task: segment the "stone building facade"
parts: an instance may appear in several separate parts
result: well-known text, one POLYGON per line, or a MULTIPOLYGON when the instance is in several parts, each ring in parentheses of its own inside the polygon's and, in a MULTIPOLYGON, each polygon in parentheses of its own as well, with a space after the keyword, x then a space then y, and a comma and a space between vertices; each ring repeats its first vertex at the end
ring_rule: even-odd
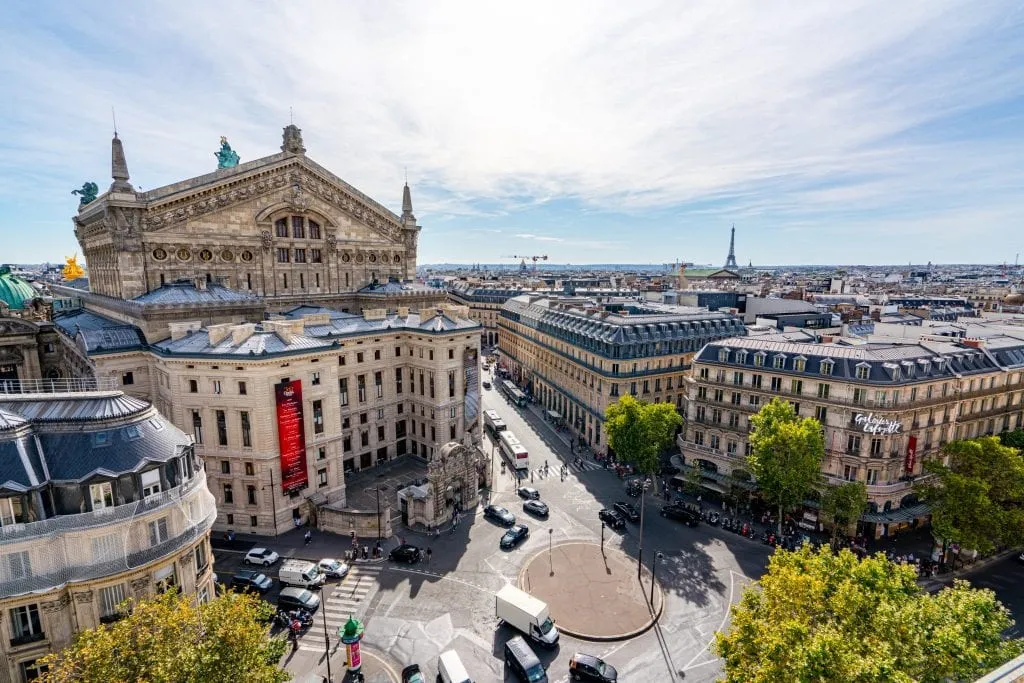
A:
POLYGON ((546 409, 559 413, 569 427, 589 445, 604 452, 607 442, 603 427, 605 410, 621 396, 628 393, 648 402, 671 402, 683 413, 685 397, 684 381, 695 353, 707 342, 746 333, 741 320, 736 316, 699 309, 645 303, 632 299, 597 300, 581 297, 546 297, 523 295, 507 300, 498 322, 501 362, 516 382, 534 396, 546 409))
POLYGON ((193 435, 199 455, 207 461, 209 485, 217 500, 218 513, 215 530, 270 534, 286 531, 297 521, 315 521, 318 505, 345 505, 345 473, 363 470, 405 455, 419 456, 428 461, 441 445, 453 440, 473 445, 480 443, 479 388, 479 326, 466 318, 466 309, 446 305, 412 311, 401 308, 394 314, 366 309, 361 316, 308 305, 263 322, 203 326, 201 321, 173 323, 171 337, 156 343, 92 353, 99 381, 112 382, 155 403, 181 429, 193 435), (283 458, 277 387, 290 382, 301 395, 303 477, 299 486, 291 486, 283 458))
POLYGON ((861 518, 879 534, 888 533, 928 513, 913 494, 913 484, 922 477, 924 460, 940 456, 942 446, 951 440, 975 437, 1020 428, 1024 422, 1024 336, 996 334, 984 340, 849 344, 836 343, 797 343, 756 336, 722 340, 707 345, 694 360, 692 376, 688 380, 689 403, 686 432, 677 438, 685 463, 701 468, 705 485, 719 490, 729 485, 725 475, 747 480, 750 417, 775 396, 791 402, 800 416, 817 418, 825 430, 826 455, 821 471, 828 483, 865 482, 871 509, 861 518))
POLYGON ((124 599, 147 596, 174 586, 202 601, 214 595, 213 559, 208 537, 215 515, 213 498, 207 489, 205 473, 189 437, 160 415, 152 405, 116 390, 50 394, 0 393, 0 546, 0 651, 4 656, 0 680, 21 683, 39 675, 38 658, 69 645, 75 633, 121 617, 117 607, 124 599))

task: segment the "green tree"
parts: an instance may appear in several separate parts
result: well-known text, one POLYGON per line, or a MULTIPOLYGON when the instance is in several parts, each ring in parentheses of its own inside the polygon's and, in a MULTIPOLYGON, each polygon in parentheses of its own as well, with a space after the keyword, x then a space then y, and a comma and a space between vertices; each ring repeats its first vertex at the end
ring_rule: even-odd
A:
POLYGON ((880 683, 936 683, 949 680, 973 680, 1024 651, 1024 641, 1002 639, 1002 632, 1014 623, 1008 611, 989 590, 975 590, 962 580, 932 596, 917 585, 914 567, 893 563, 878 553, 861 561, 847 549, 834 554, 827 546, 815 551, 807 544, 795 552, 775 551, 759 586, 747 586, 740 602, 732 607, 729 630, 716 634, 715 649, 725 662, 725 683, 774 683, 778 681, 880 683))
POLYGON ((784 513, 800 504, 820 479, 821 462, 824 456, 824 443, 821 425, 815 418, 798 418, 791 404, 775 398, 750 419, 754 429, 750 436, 751 454, 747 459, 758 486, 765 498, 778 508, 780 536, 784 513))
POLYGON ((822 495, 821 510, 823 516, 832 524, 831 537, 831 543, 834 548, 840 527, 847 527, 858 519, 868 505, 867 493, 865 483, 854 481, 835 486, 829 486, 822 495))
POLYGON ((1014 546, 1024 543, 1024 459, 1016 448, 1002 445, 998 437, 983 437, 975 439, 950 442, 944 449, 948 465, 937 459, 925 462, 925 470, 936 475, 934 479, 917 486, 918 495, 931 507, 933 533, 938 540, 959 543, 963 549, 991 552, 997 545, 1014 546))
POLYGON ((1004 446, 1015 448, 1019 450, 1024 450, 1024 430, 1017 429, 1019 430, 1004 432, 999 435, 999 439, 1004 446))
POLYGON ((118 621, 81 632, 69 647, 44 659, 50 671, 41 679, 46 683, 66 683, 75 682, 116 683, 142 681, 149 683, 220 683, 224 681, 244 681, 256 683, 277 683, 289 680, 291 676, 277 665, 286 648, 284 640, 269 638, 269 623, 273 606, 253 596, 230 592, 197 607, 194 597, 170 591, 150 599, 126 601, 121 607, 125 616, 118 621))
POLYGON ((640 401, 629 395, 625 395, 606 409, 605 426, 610 446, 620 460, 634 465, 638 471, 646 475, 652 474, 658 469, 660 453, 671 444, 676 430, 682 423, 682 419, 671 403, 648 403, 640 401))

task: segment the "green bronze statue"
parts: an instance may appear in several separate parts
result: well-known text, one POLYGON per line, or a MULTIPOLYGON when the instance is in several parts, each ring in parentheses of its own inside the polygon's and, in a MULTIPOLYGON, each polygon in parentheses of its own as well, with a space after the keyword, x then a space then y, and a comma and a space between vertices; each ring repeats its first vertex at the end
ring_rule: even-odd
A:
POLYGON ((96 183, 90 182, 85 182, 81 189, 74 190, 70 193, 73 195, 80 195, 80 207, 85 206, 96 199, 98 192, 98 187, 96 183))
POLYGON ((220 141, 221 146, 219 151, 214 154, 218 160, 218 169, 237 167, 240 159, 238 154, 233 151, 225 136, 221 136, 220 141))

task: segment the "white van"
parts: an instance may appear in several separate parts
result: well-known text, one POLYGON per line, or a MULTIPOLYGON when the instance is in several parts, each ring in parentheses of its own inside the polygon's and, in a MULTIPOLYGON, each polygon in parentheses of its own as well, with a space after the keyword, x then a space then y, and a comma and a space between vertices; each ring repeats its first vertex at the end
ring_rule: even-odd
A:
POLYGON ((449 650, 439 654, 438 665, 439 674, 437 679, 439 683, 473 683, 461 661, 457 653, 453 650, 449 650))
POLYGON ((321 587, 325 580, 325 575, 321 573, 316 563, 303 560, 292 559, 284 561, 279 570, 279 582, 284 586, 295 586, 309 589, 321 587))

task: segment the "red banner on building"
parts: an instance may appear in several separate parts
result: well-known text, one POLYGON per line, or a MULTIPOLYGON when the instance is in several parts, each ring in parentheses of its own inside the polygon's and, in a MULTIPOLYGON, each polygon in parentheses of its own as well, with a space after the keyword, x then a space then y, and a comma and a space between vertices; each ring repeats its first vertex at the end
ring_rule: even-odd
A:
POLYGON ((906 475, 912 475, 914 467, 916 463, 916 436, 912 435, 908 437, 908 443, 905 461, 905 471, 906 475))
POLYGON ((305 444, 303 404, 302 400, 301 379, 275 385, 281 471, 282 489, 285 495, 306 488, 308 484, 308 477, 305 444))

